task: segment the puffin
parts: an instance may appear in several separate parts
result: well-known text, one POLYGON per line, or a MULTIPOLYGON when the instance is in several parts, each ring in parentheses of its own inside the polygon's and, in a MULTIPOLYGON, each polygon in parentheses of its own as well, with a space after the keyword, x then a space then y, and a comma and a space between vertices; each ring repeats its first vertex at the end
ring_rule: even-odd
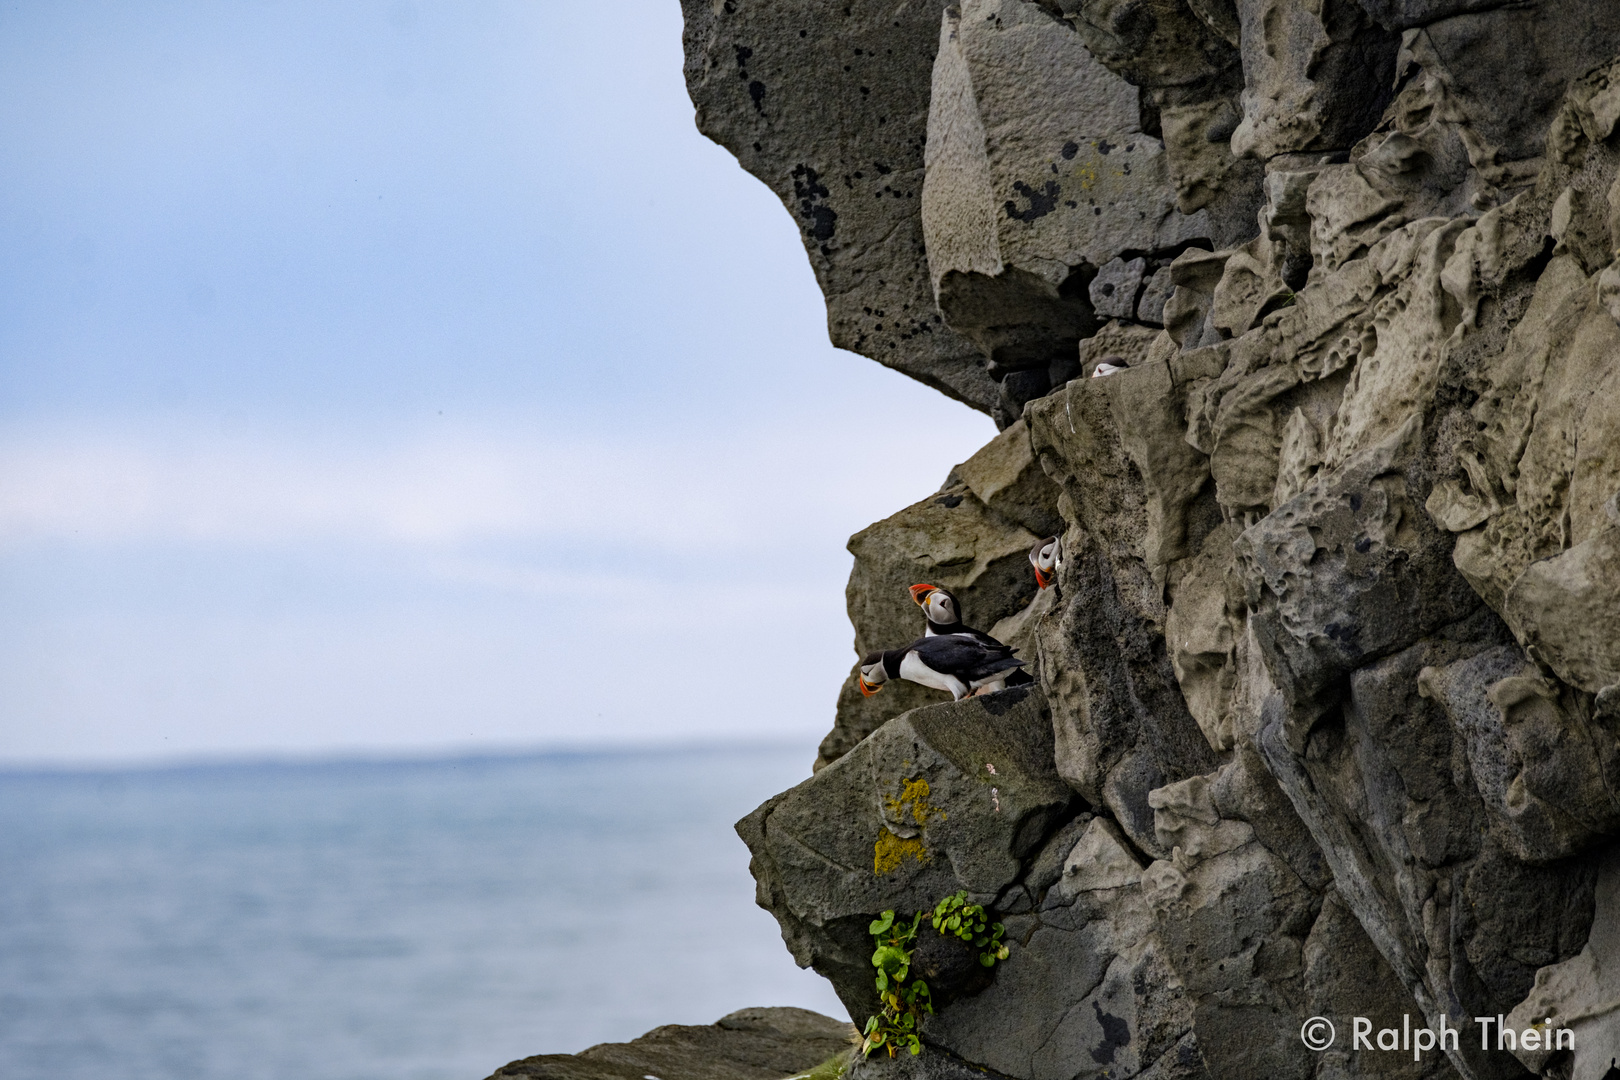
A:
POLYGON ((984 689, 1004 683, 1008 673, 1022 667, 1024 662, 1013 657, 1013 648, 1003 645, 991 646, 965 634, 923 636, 903 648, 869 653, 862 659, 858 680, 862 694, 869 697, 879 692, 886 680, 899 678, 951 693, 954 701, 984 689))
POLYGON ((1053 536, 1039 541, 1030 551, 1028 558, 1032 565, 1038 586, 1043 590, 1055 584, 1057 573, 1061 565, 1061 540, 1059 536, 1053 536))
POLYGON ((1101 358, 1092 373, 1091 378, 1105 377, 1126 369, 1128 365, 1124 358, 1116 355, 1109 355, 1101 358))
MULTIPOLYGON (((913 599, 924 611, 926 623, 925 637, 952 635, 965 636, 989 648, 996 649, 1007 648, 1004 644, 987 633, 964 625, 960 616, 960 604, 948 590, 924 582, 908 587, 913 599)), ((1006 684, 1016 685, 1034 682, 1032 676, 1027 671, 1013 670, 1006 677, 1006 684)), ((999 684, 990 688, 1003 689, 1005 684, 999 684)))
POLYGON ((914 602, 923 609, 926 621, 925 637, 953 634, 965 635, 992 647, 1002 647, 1002 643, 984 632, 965 626, 961 619, 959 602, 948 590, 925 583, 918 583, 908 588, 914 602))

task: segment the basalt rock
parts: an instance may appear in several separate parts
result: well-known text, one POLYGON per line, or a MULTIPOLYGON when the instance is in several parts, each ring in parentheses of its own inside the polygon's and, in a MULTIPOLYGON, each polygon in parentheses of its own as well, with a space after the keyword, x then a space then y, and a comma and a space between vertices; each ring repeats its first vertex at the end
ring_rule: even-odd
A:
POLYGON ((1281 792, 1256 756, 1246 750, 1217 772, 1158 789, 1152 797, 1161 844, 1172 856, 1151 865, 1143 874, 1156 934, 1191 1000, 1202 1055, 1215 1076, 1262 1075, 1275 1078, 1327 1075, 1434 1076, 1448 1073, 1442 1058, 1374 1064, 1373 1055, 1350 1044, 1322 1056, 1303 1045, 1298 1033, 1311 1016, 1345 1017, 1415 1010, 1411 998, 1335 888, 1327 861, 1286 806, 1281 792))
MULTIPOLYGON (((960 590, 971 623, 1019 640, 1036 685, 927 709, 915 689, 842 704, 818 774, 744 822, 761 891, 796 956, 829 976, 859 1019, 872 1007, 865 917, 967 888, 1006 923, 1012 953, 983 990, 961 994, 922 1024, 922 1056, 861 1062, 852 1076, 1428 1078, 1606 1080, 1619 1048, 1615 933, 1620 818, 1620 6, 1531 0, 967 0, 953 7, 901 5, 896 44, 931 17, 927 91, 919 91, 922 255, 895 249, 893 267, 925 271, 930 309, 977 351, 1003 434, 932 498, 857 536, 849 602, 860 648, 901 645, 921 624, 904 586, 925 579, 960 590), (1037 595, 1024 553, 1036 535, 1063 539, 1055 587, 1037 595), (1357 1017, 1408 1041, 1400 1053, 1352 1037, 1357 1017), (1333 1020, 1339 1040, 1319 1053, 1301 1040, 1313 1016, 1333 1020), (902 818, 909 784, 927 779, 929 819, 902 818), (993 738, 1014 766, 943 748, 993 738), (1516 1037, 1497 1045, 1498 1016, 1516 1037)), ((853 110, 820 141, 889 137, 853 110)))
POLYGON ((1560 964, 1547 966, 1538 971, 1533 989, 1499 1027, 1518 1032, 1515 1054, 1531 1071, 1541 1072, 1563 1063, 1557 1027, 1548 1033, 1545 1021, 1555 1015, 1572 1034, 1566 1074, 1573 1080, 1607 1077, 1620 1059, 1620 859, 1611 851, 1600 870, 1592 932, 1580 954, 1560 964), (1522 1035, 1528 1030, 1536 1032, 1534 1047, 1522 1035))
POLYGON ((663 1080, 772 1080, 803 1073, 833 1057, 849 1053, 854 1030, 849 1024, 798 1008, 756 1008, 737 1011, 708 1026, 662 1026, 626 1044, 600 1044, 575 1055, 544 1055, 521 1059, 497 1070, 488 1080, 642 1080, 651 1075, 663 1080))
POLYGON ((796 961, 825 975, 856 1017, 876 1010, 867 925, 885 909, 908 913, 931 908, 942 898, 964 889, 973 903, 993 904, 1016 891, 1025 864, 1066 816, 1075 798, 1053 768, 1051 715, 1039 692, 1025 686, 986 697, 924 707, 897 717, 801 785, 767 802, 737 826, 750 851, 761 904, 776 913, 796 961))
POLYGON ((831 342, 895 368, 983 412, 996 411, 1001 395, 976 344, 947 326, 934 304, 923 237, 921 210, 931 78, 944 0, 897 3, 863 0, 834 4, 803 0, 684 0, 686 79, 701 131, 736 155, 740 164, 773 190, 794 220, 826 301, 831 342))
MULTIPOLYGON (((1210 242, 1207 217, 1178 211, 1161 140, 1143 131, 1138 90, 1106 68, 1065 24, 1024 0, 968 0, 944 13, 934 73, 922 215, 935 299, 948 324, 978 343, 995 372, 1045 372, 1098 327, 1093 277, 1122 252, 1174 252, 1194 241, 1210 242)), ((1130 286, 1130 299, 1109 297, 1107 314, 1133 318, 1138 281, 1130 286)), ((1013 396, 1008 402, 1015 416, 1025 401, 1013 396)))
POLYGON ((1164 141, 1168 174, 1175 189, 1178 209, 1189 214, 1204 210, 1215 245, 1224 247, 1249 235, 1256 203, 1255 182, 1261 171, 1258 162, 1235 159, 1229 140, 1242 118, 1240 36, 1236 10, 1228 0, 1183 3, 1178 0, 1132 0, 1124 3, 1093 0, 1039 0, 1042 6, 1062 16, 1098 60, 1142 92, 1143 129, 1164 141))
POLYGON ((961 1062, 994 1075, 1057 1078, 1127 1075, 1206 1076, 1189 1042, 1189 1006, 1151 934, 1151 912, 1142 891, 1142 859, 1112 820, 1087 813, 1075 819, 1077 800, 1053 768, 1051 713, 1039 691, 1021 687, 984 698, 918 709, 887 724, 853 751, 792 791, 771 800, 738 826, 751 851, 762 902, 777 915, 796 958, 826 975, 856 1016, 875 1009, 866 924, 882 910, 919 911, 960 889, 995 911, 1005 924, 1013 958, 995 968, 993 979, 924 1020, 931 1061, 904 1065, 894 1075, 952 1076, 961 1062))
POLYGON ((1059 772, 1092 804, 1107 806, 1140 849, 1161 856, 1148 799, 1151 790, 1213 769, 1219 758, 1186 705, 1163 633, 1167 613, 1161 586, 1165 566, 1195 551, 1218 521, 1211 500, 1199 498, 1209 480, 1205 457, 1180 437, 1178 398, 1167 361, 1135 365, 1110 376, 1075 381, 1030 409, 1031 433, 1046 469, 1062 492, 1069 527, 1063 535, 1065 560, 1056 585, 1067 602, 1040 625, 1041 678, 1054 707, 1059 772))
MULTIPOLYGON (((1019 649, 1019 658, 1034 663, 1033 640, 1023 624, 1001 625, 1031 609, 1037 589, 1029 573, 1028 552, 1038 539, 1061 529, 1056 496, 1032 452, 1026 427, 1021 420, 952 471, 940 492, 857 534, 848 544, 855 561, 846 591, 847 610, 855 631, 856 656, 905 644, 924 633, 925 621, 907 590, 911 584, 928 583, 949 589, 960 600, 964 621, 973 628, 1012 635, 1001 639, 1019 649)), ((892 679, 877 696, 863 697, 856 683, 858 662, 840 690, 834 727, 820 747, 816 768, 841 756, 887 720, 913 708, 945 699, 948 695, 907 682, 892 679)))

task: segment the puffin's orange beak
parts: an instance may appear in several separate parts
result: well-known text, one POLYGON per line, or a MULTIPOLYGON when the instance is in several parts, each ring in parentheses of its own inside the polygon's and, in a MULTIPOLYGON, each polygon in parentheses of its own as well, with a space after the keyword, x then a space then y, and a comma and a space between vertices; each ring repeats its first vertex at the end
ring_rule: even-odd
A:
POLYGON ((1038 565, 1033 567, 1038 586, 1042 591, 1050 586, 1052 582, 1051 576, 1042 572, 1038 565))
POLYGON ((915 603, 920 606, 924 606, 928 594, 936 590, 935 586, 925 583, 920 583, 909 586, 909 591, 915 603))
POLYGON ((882 685, 873 686, 865 681, 864 676, 858 676, 858 682, 859 688, 864 697, 869 697, 879 693, 882 689, 882 685))

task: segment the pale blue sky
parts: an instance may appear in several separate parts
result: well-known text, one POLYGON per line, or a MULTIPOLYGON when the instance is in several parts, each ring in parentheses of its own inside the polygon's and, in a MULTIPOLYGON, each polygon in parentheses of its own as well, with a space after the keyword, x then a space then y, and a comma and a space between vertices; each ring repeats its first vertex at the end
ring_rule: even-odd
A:
POLYGON ((695 131, 681 78, 677 0, 622 3, 38 2, 0 4, 0 763, 118 761, 218 754, 380 752, 747 736, 815 741, 851 658, 842 597, 848 534, 933 490, 951 466, 995 433, 988 419, 826 342, 823 308, 791 220, 770 192, 695 131), (638 668, 617 663, 617 645, 644 657, 638 668))

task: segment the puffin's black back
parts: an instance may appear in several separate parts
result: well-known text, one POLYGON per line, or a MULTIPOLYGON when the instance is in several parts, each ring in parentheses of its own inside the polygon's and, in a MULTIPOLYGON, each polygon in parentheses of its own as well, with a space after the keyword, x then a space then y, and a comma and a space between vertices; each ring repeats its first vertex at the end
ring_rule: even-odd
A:
POLYGON ((999 672, 1022 666, 1024 662, 1013 658, 1013 648, 999 643, 992 645, 978 639, 959 634, 920 638, 907 647, 907 652, 915 651, 922 662, 935 671, 956 676, 966 681, 986 678, 999 672))

